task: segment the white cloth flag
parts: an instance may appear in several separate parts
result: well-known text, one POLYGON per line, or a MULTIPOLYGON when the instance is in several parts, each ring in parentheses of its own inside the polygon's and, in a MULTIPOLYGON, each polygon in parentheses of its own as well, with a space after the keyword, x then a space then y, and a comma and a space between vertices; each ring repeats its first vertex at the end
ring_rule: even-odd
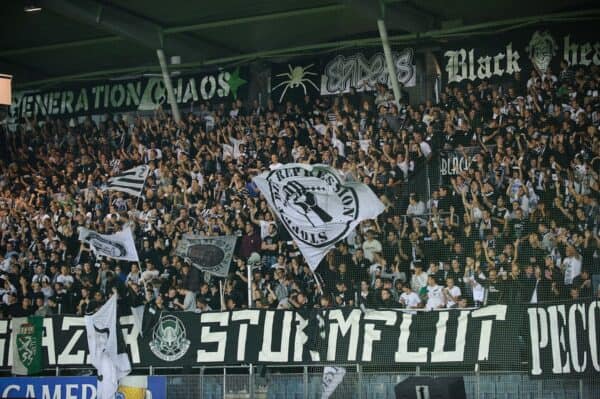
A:
POLYGON ((87 335, 89 355, 89 362, 98 370, 98 376, 97 399, 114 399, 118 386, 119 380, 130 373, 131 369, 131 365, 123 344, 123 350, 120 354, 117 338, 118 330, 117 321, 117 296, 115 293, 96 313, 90 316, 85 316, 86 333, 87 335))
POLYGON ((144 304, 136 307, 131 307, 132 317, 133 315, 134 321, 134 322, 137 326, 139 331, 139 335, 143 337, 143 319, 145 308, 144 304))
POLYGON ((141 197, 143 196, 143 189, 147 177, 149 173, 149 167, 146 165, 141 165, 128 170, 116 176, 109 178, 108 185, 103 189, 124 192, 134 196, 141 197))
POLYGON ((139 262, 138 254, 135 245, 132 231, 130 227, 126 227, 122 231, 109 235, 100 234, 92 230, 80 226, 79 231, 79 240, 89 244, 95 255, 120 260, 139 262))
POLYGON ((384 209, 384 205, 367 185, 353 181, 346 181, 342 175, 332 167, 324 165, 286 164, 257 176, 253 180, 265 197, 269 205, 276 213, 297 244, 311 269, 315 270, 326 253, 338 242, 348 236, 362 220, 376 218, 384 209))
POLYGON ((343 380, 346 373, 346 369, 342 367, 332 367, 326 366, 323 371, 322 386, 322 392, 321 399, 328 399, 333 393, 337 387, 343 380))

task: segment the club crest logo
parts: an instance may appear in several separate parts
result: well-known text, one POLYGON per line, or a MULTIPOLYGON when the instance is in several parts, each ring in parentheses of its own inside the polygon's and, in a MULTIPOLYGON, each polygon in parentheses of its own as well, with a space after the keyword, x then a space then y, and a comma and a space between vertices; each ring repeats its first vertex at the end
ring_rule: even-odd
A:
POLYGON ((530 41, 526 48, 527 51, 532 62, 539 72, 545 73, 553 57, 556 53, 558 47, 554 39, 548 31, 536 31, 532 36, 530 41))
POLYGON ((153 331, 152 340, 150 343, 150 348, 154 355, 165 361, 174 361, 179 359, 186 354, 190 346, 190 340, 187 339, 185 327, 182 321, 175 316, 171 315, 161 316, 153 331))
POLYGON ((279 213, 283 222, 290 233, 299 241, 313 247, 325 247, 336 242, 346 234, 352 223, 356 221, 359 213, 357 194, 353 188, 342 184, 339 176, 330 170, 323 168, 315 168, 309 170, 296 166, 280 167, 271 172, 267 178, 269 185, 272 202, 279 213))
POLYGON ((36 344, 36 340, 34 336, 34 328, 33 324, 25 323, 20 326, 20 329, 17 335, 17 349, 19 358, 22 363, 26 368, 30 368, 35 359, 35 355, 40 349, 36 344))

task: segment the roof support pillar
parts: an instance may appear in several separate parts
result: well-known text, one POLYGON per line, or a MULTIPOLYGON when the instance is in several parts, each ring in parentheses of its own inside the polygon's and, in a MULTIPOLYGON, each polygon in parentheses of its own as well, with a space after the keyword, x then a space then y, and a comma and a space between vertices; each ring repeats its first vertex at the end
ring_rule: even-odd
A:
POLYGON ((181 120, 181 118, 177 102, 175 96, 164 53, 162 49, 157 49, 157 54, 159 61, 164 82, 167 91, 168 99, 170 104, 173 117, 176 123, 179 124, 181 120))
POLYGON ((378 19, 377 23, 380 36, 383 47, 384 53, 387 69, 389 76, 389 80, 392 86, 395 102, 397 105, 401 98, 401 94, 398 83, 397 75, 389 42, 385 23, 383 19, 378 19))

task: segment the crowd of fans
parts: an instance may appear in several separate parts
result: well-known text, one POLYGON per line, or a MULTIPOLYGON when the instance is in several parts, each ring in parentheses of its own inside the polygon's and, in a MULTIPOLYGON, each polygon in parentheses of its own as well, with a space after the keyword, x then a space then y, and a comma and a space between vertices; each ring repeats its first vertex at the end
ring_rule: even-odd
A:
POLYGON ((385 85, 376 91, 315 98, 264 106, 237 101, 229 106, 204 104, 177 123, 161 109, 149 116, 106 116, 102 122, 53 119, 22 119, 14 131, 3 130, 0 145, 0 317, 5 318, 34 314, 86 314, 94 311, 114 287, 120 292, 122 305, 197 312, 246 307, 250 298, 253 308, 291 308, 347 306, 424 308, 464 307, 495 303, 530 303, 600 296, 599 180, 600 154, 600 71, 598 67, 572 68, 564 63, 560 71, 532 72, 529 80, 516 75, 500 81, 447 86, 436 103, 409 104, 406 92, 397 106, 385 85), (315 273, 309 269, 294 242, 269 209, 251 179, 263 171, 291 162, 330 164, 348 177, 367 183, 387 207, 377 220, 366 221, 327 255, 315 273), (202 273, 172 254, 183 233, 239 236, 229 277, 221 280, 202 273), (100 259, 78 241, 78 228, 84 226, 106 235, 121 230, 125 223, 133 223, 140 263, 100 259), (469 166, 424 197, 410 191, 411 180, 428 162, 431 170, 449 149, 466 156, 469 166), (109 177, 145 162, 151 168, 143 199, 101 189, 109 177), (479 147, 474 156, 465 149, 479 147))

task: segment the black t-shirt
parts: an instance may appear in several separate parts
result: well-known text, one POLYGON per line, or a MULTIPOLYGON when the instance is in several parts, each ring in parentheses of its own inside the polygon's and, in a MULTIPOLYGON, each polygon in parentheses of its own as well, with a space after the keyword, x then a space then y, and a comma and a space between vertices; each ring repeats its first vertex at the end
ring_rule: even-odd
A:
MULTIPOLYGON (((279 236, 278 234, 275 234, 267 236, 263 239, 263 242, 270 245, 271 244, 277 244, 279 241, 279 236)), ((262 251, 263 254, 267 256, 274 256, 278 255, 279 251, 278 248, 273 250, 269 249, 266 249, 262 251)))

